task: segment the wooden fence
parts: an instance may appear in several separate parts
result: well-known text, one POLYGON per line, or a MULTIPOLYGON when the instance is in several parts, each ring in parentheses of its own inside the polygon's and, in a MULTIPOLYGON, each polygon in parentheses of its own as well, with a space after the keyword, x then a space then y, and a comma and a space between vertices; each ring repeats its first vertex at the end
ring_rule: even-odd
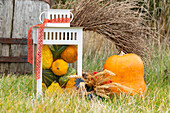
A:
POLYGON ((48 0, 0 0, 0 73, 31 73, 32 69, 31 65, 27 62, 27 32, 28 30, 32 25, 39 24, 39 14, 43 11, 50 8, 49 7, 48 0))

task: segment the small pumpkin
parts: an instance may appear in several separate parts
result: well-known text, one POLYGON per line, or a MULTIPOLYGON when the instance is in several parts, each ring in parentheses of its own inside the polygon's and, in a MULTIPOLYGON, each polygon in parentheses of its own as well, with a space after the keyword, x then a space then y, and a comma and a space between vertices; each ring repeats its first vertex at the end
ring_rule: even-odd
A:
POLYGON ((72 78, 70 79, 69 79, 66 85, 66 88, 71 88, 75 87, 79 88, 79 86, 80 82, 84 82, 85 81, 80 78, 72 78))
POLYGON ((70 79, 69 79, 67 83, 65 89, 66 87, 66 92, 71 93, 73 93, 75 89, 79 88, 81 86, 79 86, 81 82, 83 82, 85 81, 80 78, 72 78, 70 79))
MULTIPOLYGON (((126 86, 133 89, 134 90, 132 94, 137 94, 135 93, 143 94, 146 88, 146 85, 144 79, 144 66, 143 62, 141 58, 135 54, 129 53, 131 54, 124 54, 122 51, 120 55, 114 55, 109 57, 106 61, 104 65, 104 69, 106 69, 116 74, 115 76, 108 75, 106 76, 111 76, 112 83, 113 82, 118 83, 122 85, 126 86)), ((113 87, 112 90, 112 92, 116 92, 114 93, 121 91, 128 93, 129 93, 128 90, 117 87, 113 87)))
POLYGON ((76 79, 74 78, 70 78, 72 79, 69 79, 66 85, 66 88, 72 88, 76 86, 75 83, 76 79))
POLYGON ((66 62, 71 63, 75 63, 73 62, 77 61, 77 46, 73 45, 71 45, 67 47, 61 54, 61 58, 65 60, 66 62))
POLYGON ((61 76, 67 73, 68 67, 67 61, 66 63, 63 59, 58 59, 54 62, 53 62, 52 66, 52 70, 55 75, 61 76))

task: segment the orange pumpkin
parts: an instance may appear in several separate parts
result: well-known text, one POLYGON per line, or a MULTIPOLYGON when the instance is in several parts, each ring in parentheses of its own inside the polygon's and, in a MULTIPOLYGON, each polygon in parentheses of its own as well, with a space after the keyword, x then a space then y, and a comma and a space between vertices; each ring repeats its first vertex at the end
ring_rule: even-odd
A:
MULTIPOLYGON (((116 74, 116 75, 111 77, 113 82, 118 83, 125 86, 130 88, 133 89, 133 93, 132 91, 131 94, 137 94, 135 93, 143 94, 146 88, 146 85, 144 79, 144 66, 143 62, 140 57, 135 54, 129 53, 131 54, 124 54, 122 51, 120 55, 114 55, 109 57, 106 61, 104 65, 104 69, 110 70, 112 72, 116 74)), ((123 91, 124 92, 129 93, 129 91, 125 89, 117 87, 118 88, 114 87, 111 90, 116 93, 117 92, 123 91)), ((111 76, 110 74, 109 76, 111 76)))
POLYGON ((77 61, 77 46, 73 45, 71 45, 67 47, 61 54, 61 58, 65 60, 67 63, 75 63, 73 62, 77 61))

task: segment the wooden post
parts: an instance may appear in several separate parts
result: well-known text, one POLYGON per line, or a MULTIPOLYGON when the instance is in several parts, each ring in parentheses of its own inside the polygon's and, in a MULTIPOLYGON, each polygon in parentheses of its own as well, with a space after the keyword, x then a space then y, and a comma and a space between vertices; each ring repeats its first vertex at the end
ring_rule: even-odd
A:
MULTIPOLYGON (((49 4, 41 0, 0 0, 0 13, 0 22, 1 26, 0 27, 0 37, 17 38, 27 38, 27 33, 29 28, 34 25, 36 24, 40 24, 39 19, 39 14, 43 11, 49 9, 49 4)), ((0 56, 8 56, 12 57, 23 56, 27 56, 27 45, 22 45, 10 44, 12 45, 6 44, 0 44, 0 56)), ((28 63, 0 63, 0 73, 2 73, 6 71, 8 71, 8 73, 15 73, 19 72, 26 73, 31 73, 32 71, 31 65, 28 63)))
MULTIPOLYGON (((11 37, 12 31, 12 27, 13 11, 13 0, 0 0, 0 37, 11 37)), ((10 56, 10 45, 8 44, 1 44, 0 42, 0 56, 10 56)), ((7 63, 0 63, 0 72, 2 72, 7 73, 9 69, 9 64, 7 63)))

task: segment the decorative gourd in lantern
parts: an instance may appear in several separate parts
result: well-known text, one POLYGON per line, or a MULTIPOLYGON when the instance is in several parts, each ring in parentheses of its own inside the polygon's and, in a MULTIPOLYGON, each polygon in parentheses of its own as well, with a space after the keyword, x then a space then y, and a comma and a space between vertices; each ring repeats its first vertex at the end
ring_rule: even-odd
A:
POLYGON ((71 45, 67 47, 61 54, 61 58, 65 60, 66 62, 71 63, 75 63, 73 62, 77 61, 77 46, 73 45, 71 45))
POLYGON ((51 67, 53 60, 53 56, 51 52, 51 50, 50 50, 48 45, 43 45, 42 52, 42 69, 49 69, 51 67))
POLYGON ((53 59, 56 60, 60 58, 60 54, 67 48, 67 45, 52 45, 51 48, 50 48, 53 54, 53 59))
MULTIPOLYGON (((135 93, 143 94, 146 88, 146 85, 144 79, 144 66, 143 62, 141 58, 135 54, 129 53, 131 54, 124 54, 122 51, 120 55, 114 55, 109 57, 106 61, 104 65, 104 69, 106 69, 116 74, 116 75, 111 77, 112 82, 118 83, 122 85, 126 86, 133 89, 132 95, 133 94, 137 94, 135 93)), ((129 91, 125 89, 116 87, 113 87, 112 90, 112 92, 118 92, 122 91, 128 93, 129 93, 129 91)))
POLYGON ((68 81, 66 85, 66 88, 72 88, 76 86, 75 84, 76 78, 72 78, 69 80, 68 81))
POLYGON ((68 76, 73 75, 77 74, 76 73, 76 69, 69 67, 66 74, 62 76, 59 78, 59 82, 61 86, 65 85, 70 78, 68 78, 68 76))
POLYGON ((76 87, 79 88, 79 86, 80 82, 84 82, 85 81, 80 78, 72 78, 70 79, 69 79, 67 83, 65 88, 72 88, 76 87))
POLYGON ((60 86, 57 82, 53 82, 48 88, 46 91, 46 94, 49 96, 56 96, 58 94, 62 94, 63 92, 62 88, 60 86))
POLYGON ((50 69, 46 70, 42 70, 42 82, 45 83, 45 84, 48 88, 50 86, 52 82, 57 81, 58 82, 59 77, 54 74, 50 69))
POLYGON ((53 62, 52 66, 52 70, 54 74, 59 76, 63 75, 67 73, 68 66, 67 62, 66 62, 62 59, 58 59, 54 62, 53 62))

